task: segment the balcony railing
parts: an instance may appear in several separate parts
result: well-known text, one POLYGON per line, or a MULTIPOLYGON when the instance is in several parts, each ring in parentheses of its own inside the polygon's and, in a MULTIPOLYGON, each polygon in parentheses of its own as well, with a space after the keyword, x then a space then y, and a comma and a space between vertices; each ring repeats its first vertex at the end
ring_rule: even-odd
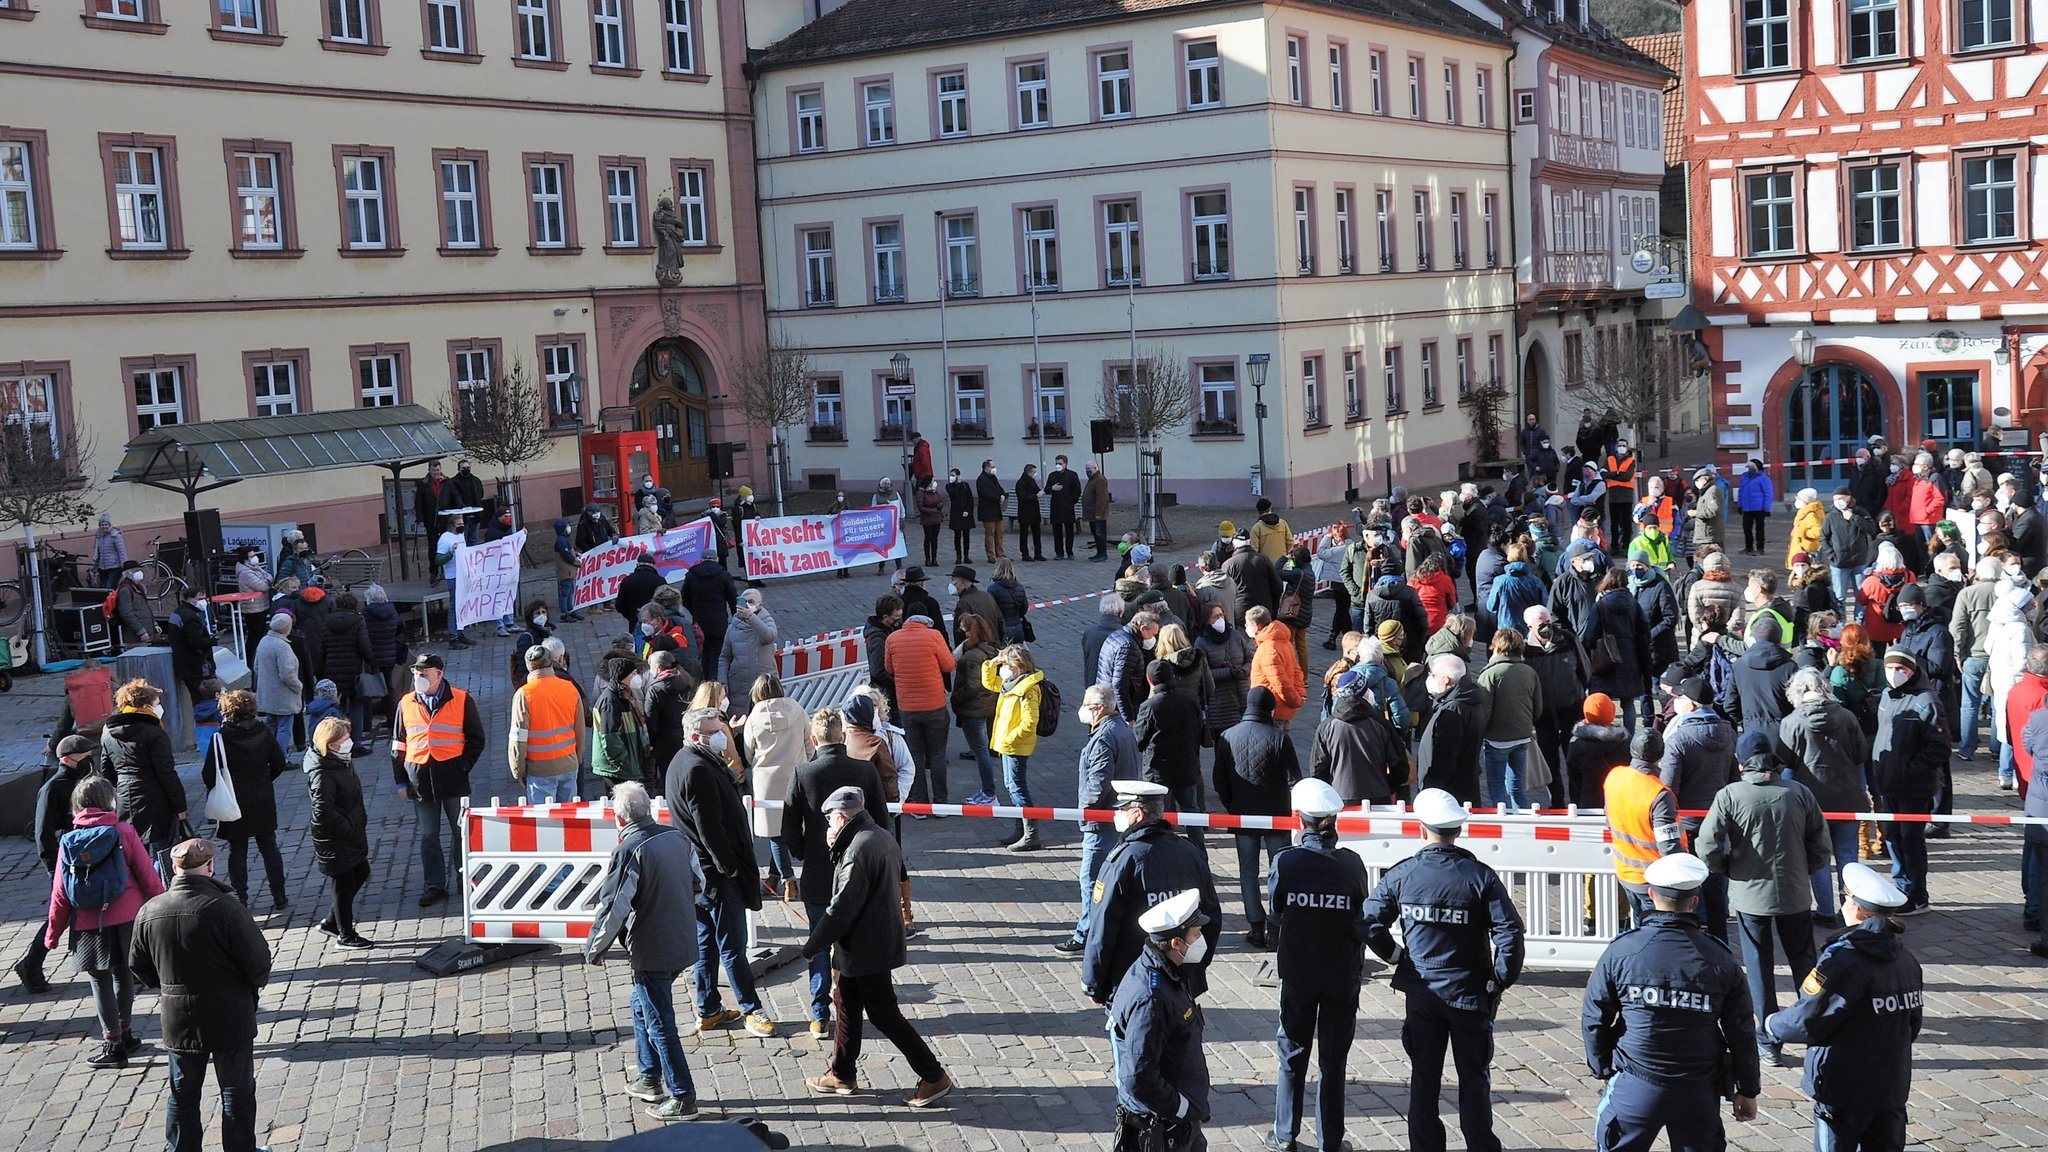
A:
POLYGON ((1297 276, 1313 276, 1316 272, 1313 258, 1302 257, 1297 259, 1297 276))
MULTIPOLYGON (((1047 439, 1069 439, 1071 435, 1067 425, 1062 421, 1047 421, 1043 426, 1043 436, 1047 439)), ((1027 425, 1024 432, 1024 440, 1034 441, 1039 438, 1041 431, 1040 423, 1035 421, 1027 425)))
POLYGON ((1576 286, 1609 286, 1608 259, 1603 254, 1583 253, 1548 253, 1543 258, 1544 283, 1553 285, 1576 286))
POLYGON ((1304 407, 1304 428, 1313 429, 1325 426, 1322 408, 1318 405, 1304 407))
POLYGON ((1212 261, 1196 261, 1191 266, 1191 278, 1196 281, 1214 281, 1227 280, 1231 277, 1228 259, 1212 261))
POLYGON ((907 425, 900 423, 883 423, 878 427, 876 438, 877 442, 902 440, 909 433, 915 431, 915 424, 907 425))
POLYGON ((846 439, 844 424, 833 422, 831 423, 814 423, 808 426, 807 441, 815 443, 843 443, 846 439))
POLYGON ((1105 270, 1105 285, 1112 287, 1128 287, 1143 286, 1142 268, 1135 265, 1125 269, 1110 268, 1105 270))
POLYGON ((836 300, 835 295, 829 292, 822 293, 816 292, 807 292, 805 298, 805 308, 827 308, 836 306, 836 300))
POLYGON ((906 300, 906 290, 902 281, 885 281, 876 283, 874 294, 874 303, 900 303, 906 300))
POLYGON ((979 279, 974 277, 966 278, 950 278, 946 283, 946 292, 948 297, 956 299, 979 297, 979 279))
POLYGON ((1349 254, 1339 256, 1338 265, 1338 274, 1343 275, 1352 275, 1355 270, 1354 260, 1349 254))
POLYGON ((1354 400, 1347 403, 1346 408, 1346 419, 1353 422, 1363 420, 1365 416, 1361 402, 1354 400))

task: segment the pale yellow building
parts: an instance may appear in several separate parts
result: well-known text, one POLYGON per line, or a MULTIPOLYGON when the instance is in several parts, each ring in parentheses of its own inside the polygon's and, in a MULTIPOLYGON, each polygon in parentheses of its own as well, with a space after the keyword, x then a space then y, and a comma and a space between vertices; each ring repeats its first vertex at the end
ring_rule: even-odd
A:
MULTIPOLYGON (((1133 361, 1163 356, 1186 370, 1195 398, 1191 420, 1164 442, 1166 487, 1187 502, 1247 503, 1263 447, 1267 494, 1283 505, 1340 499, 1348 482, 1370 494, 1388 483, 1451 478, 1471 458, 1465 390, 1513 373, 1515 287, 1509 245, 1506 36, 1451 3, 1102 3, 1074 0, 905 3, 853 0, 771 47, 758 62, 757 131, 770 340, 806 350, 815 385, 810 427, 791 452, 798 486, 870 490, 881 475, 902 475, 899 429, 908 420, 967 475, 993 457, 1006 480, 1043 455, 1089 456, 1089 423, 1133 361), (905 354, 915 397, 889 396, 891 359, 905 354), (1252 357, 1267 356, 1262 446, 1252 357)), ((1125 446, 1107 468, 1128 499, 1137 463, 1125 446)))
MULTIPOLYGON (((97 445, 88 467, 110 474, 129 438, 152 425, 413 402, 438 408, 455 389, 521 364, 548 384, 553 450, 524 479, 528 519, 541 533, 561 508, 581 505, 577 436, 599 428, 658 427, 662 479, 680 495, 707 494, 706 445, 750 436, 720 405, 724 380, 759 344, 762 298, 754 218, 744 14, 734 0, 0 0, 0 379, 11 419, 74 423, 97 445), (658 288, 654 274, 656 194, 679 195, 680 282, 658 288)), ((316 525, 321 550, 376 543, 384 505, 374 468, 226 487, 209 497, 229 524, 295 521, 316 525)), ((136 552, 154 535, 178 538, 183 501, 172 494, 118 483, 106 499, 136 552)), ((766 464, 742 453, 738 483, 766 464)))

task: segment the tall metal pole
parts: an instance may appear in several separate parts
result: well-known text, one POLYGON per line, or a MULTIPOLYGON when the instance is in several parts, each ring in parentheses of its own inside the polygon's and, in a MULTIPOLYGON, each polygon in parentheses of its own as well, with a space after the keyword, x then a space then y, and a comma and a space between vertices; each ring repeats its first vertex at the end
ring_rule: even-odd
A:
POLYGON ((1042 476, 1045 468, 1045 416, 1042 403, 1042 382, 1040 376, 1040 347, 1039 343, 1037 297, 1039 285, 1033 280, 1029 283, 1030 297, 1033 359, 1031 376, 1033 421, 1037 428, 1038 467, 1042 476))
POLYGON ((1265 431, 1266 407, 1263 402, 1263 389, 1270 363, 1270 354, 1258 353, 1248 357, 1248 367, 1255 393, 1255 411, 1258 463, 1254 486, 1254 495, 1264 496, 1266 473, 1265 431))
POLYGON ((1143 452, 1147 446, 1137 426, 1138 376, 1137 330, 1135 320, 1135 289, 1141 269, 1127 257, 1126 261, 1127 315, 1130 349, 1130 385, 1133 410, 1134 440, 1137 451, 1136 466, 1136 477, 1142 522, 1149 518, 1146 501, 1143 452))
MULTIPOLYGON (((935 211, 935 218, 939 221, 942 267, 941 288, 938 301, 942 359, 940 380, 943 397, 951 395, 946 309, 947 300, 954 289, 949 248, 945 247, 944 211, 935 211)), ((951 421, 947 419, 945 423, 945 464, 949 474, 952 468, 952 457, 953 439, 951 421)))

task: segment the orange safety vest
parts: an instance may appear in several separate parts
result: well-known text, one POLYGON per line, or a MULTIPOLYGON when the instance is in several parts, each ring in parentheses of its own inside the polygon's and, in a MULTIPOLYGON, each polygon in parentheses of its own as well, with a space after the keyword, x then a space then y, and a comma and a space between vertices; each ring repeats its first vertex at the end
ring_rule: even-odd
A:
POLYGON ((450 686, 450 699, 430 716, 415 693, 407 693, 399 702, 399 717, 407 732, 405 758, 407 764, 422 765, 432 761, 445 761, 460 758, 464 747, 464 724, 467 707, 467 695, 463 690, 450 686))
POLYGON ((1634 454, 1624 457, 1618 457, 1610 453, 1606 459, 1606 481, 1610 496, 1616 495, 1616 489, 1622 490, 1629 494, 1632 501, 1636 485, 1637 458, 1634 454))
POLYGON ((1603 783, 1605 810, 1612 837, 1612 847, 1617 875, 1624 883, 1640 885, 1644 883, 1644 868, 1662 856, 1652 818, 1652 808, 1659 795, 1671 791, 1658 776, 1644 773, 1627 764, 1611 768, 1603 783))
POLYGON ((528 763, 575 758, 578 754, 577 723, 581 706, 581 697, 574 685, 557 674, 533 678, 519 689, 525 701, 527 726, 523 734, 515 729, 512 735, 515 740, 524 739, 528 763))
POLYGON ((1660 530, 1668 536, 1674 532, 1676 503, 1672 497, 1666 495, 1658 499, 1652 506, 1657 517, 1660 530))

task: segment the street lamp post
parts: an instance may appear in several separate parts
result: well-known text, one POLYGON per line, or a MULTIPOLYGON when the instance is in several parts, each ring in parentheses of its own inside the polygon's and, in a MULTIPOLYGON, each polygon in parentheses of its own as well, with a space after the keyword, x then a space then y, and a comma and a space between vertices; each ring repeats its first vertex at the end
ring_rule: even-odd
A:
POLYGON ((907 489, 911 483, 911 466, 912 458, 910 446, 911 423, 914 410, 914 395, 908 391, 909 371, 909 359, 906 353, 899 351, 891 357, 890 379, 892 393, 898 396, 901 403, 899 410, 899 424, 903 465, 907 489))
POLYGON ((1270 362, 1270 354, 1258 353, 1248 356, 1248 371, 1255 394, 1255 412, 1258 461, 1253 477, 1252 490, 1254 496, 1263 496, 1266 470, 1266 459, 1264 429, 1268 410, 1263 402, 1263 388, 1266 380, 1270 362))

